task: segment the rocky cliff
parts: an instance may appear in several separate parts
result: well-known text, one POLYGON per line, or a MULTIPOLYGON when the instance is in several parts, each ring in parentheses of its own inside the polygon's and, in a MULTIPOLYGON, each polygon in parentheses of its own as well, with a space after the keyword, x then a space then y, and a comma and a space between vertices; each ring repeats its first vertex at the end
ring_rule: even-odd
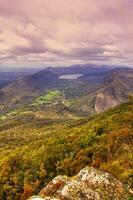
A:
POLYGON ((38 196, 34 196, 29 199, 30 200, 127 200, 128 198, 128 192, 120 181, 119 181, 113 176, 100 170, 96 169, 92 167, 87 167, 82 170, 81 170, 77 176, 69 178, 70 177, 63 176, 59 176, 55 178, 45 187, 41 190, 38 196))
POLYGON ((99 90, 97 93, 95 103, 95 109, 98 113, 120 104, 122 102, 124 102, 128 100, 128 96, 133 93, 133 70, 131 69, 117 69, 115 70, 114 70, 108 74, 101 85, 99 90))

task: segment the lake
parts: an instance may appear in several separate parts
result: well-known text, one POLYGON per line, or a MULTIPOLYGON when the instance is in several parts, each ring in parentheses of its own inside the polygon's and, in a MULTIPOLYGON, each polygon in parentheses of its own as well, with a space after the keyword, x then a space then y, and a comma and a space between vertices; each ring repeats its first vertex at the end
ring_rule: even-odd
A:
POLYGON ((81 74, 70 74, 66 75, 62 75, 58 77, 61 79, 69 79, 74 80, 72 79, 77 79, 83 75, 81 74))

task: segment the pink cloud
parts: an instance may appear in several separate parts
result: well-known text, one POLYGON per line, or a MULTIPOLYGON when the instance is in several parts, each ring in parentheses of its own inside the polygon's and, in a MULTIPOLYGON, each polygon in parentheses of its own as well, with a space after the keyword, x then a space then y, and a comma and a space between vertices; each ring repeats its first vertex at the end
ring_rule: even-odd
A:
POLYGON ((41 63, 54 61, 60 63, 61 60, 64 64, 73 62, 78 60, 82 62, 97 62, 102 63, 105 61, 109 63, 128 64, 128 60, 131 64, 133 49, 133 4, 131 0, 105 0, 101 1, 97 0, 59 0, 55 2, 55 0, 27 0, 29 1, 21 0, 0 0, 0 30, 1 28, 0 37, 0 60, 6 58, 6 62, 18 62, 29 62, 29 56, 30 58, 30 62, 36 60, 41 63), (106 48, 111 44, 115 48, 113 49, 106 48))

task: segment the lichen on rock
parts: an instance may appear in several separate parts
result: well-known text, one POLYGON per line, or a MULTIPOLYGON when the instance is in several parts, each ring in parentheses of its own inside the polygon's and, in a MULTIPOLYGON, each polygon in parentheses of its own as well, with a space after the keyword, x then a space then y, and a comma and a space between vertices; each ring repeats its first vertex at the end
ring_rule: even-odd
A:
POLYGON ((87 167, 82 170, 81 170, 77 176, 73 177, 59 176, 55 178, 45 187, 40 191, 39 196, 35 196, 30 198, 29 200, 127 200, 128 198, 128 192, 125 188, 123 184, 112 175, 92 167, 87 167))

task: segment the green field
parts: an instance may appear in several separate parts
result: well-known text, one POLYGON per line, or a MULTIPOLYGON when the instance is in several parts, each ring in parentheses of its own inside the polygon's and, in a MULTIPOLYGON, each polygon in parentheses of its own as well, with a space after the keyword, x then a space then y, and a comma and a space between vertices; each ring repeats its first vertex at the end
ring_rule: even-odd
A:
POLYGON ((41 96, 39 97, 35 100, 34 105, 38 105, 47 104, 52 102, 56 100, 61 94, 61 92, 57 90, 53 91, 51 91, 46 94, 47 95, 41 96))

